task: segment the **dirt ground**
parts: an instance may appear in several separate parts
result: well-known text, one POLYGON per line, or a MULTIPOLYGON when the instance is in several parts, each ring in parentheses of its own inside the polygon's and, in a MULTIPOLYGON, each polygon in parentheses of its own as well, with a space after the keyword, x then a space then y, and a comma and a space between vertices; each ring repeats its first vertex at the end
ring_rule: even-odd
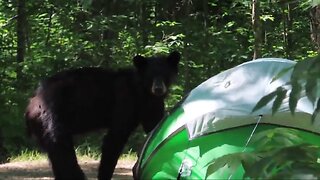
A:
MULTIPOLYGON (((53 176, 49 165, 47 161, 43 161, 41 162, 17 162, 2 164, 0 164, 0 180, 52 180, 53 176)), ((112 179, 132 179, 132 173, 131 169, 134 165, 134 161, 119 160, 112 179)), ((86 175, 88 180, 95 180, 97 176, 97 170, 99 162, 97 161, 83 161, 85 162, 80 162, 80 166, 86 175)))

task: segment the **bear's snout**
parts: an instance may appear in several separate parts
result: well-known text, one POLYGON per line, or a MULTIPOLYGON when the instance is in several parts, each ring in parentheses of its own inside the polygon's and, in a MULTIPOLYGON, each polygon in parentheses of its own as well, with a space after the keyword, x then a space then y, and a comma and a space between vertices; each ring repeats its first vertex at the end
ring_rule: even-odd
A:
POLYGON ((153 79, 152 88, 151 90, 154 95, 158 96, 162 96, 167 93, 167 88, 162 78, 158 77, 159 78, 155 78, 153 79))

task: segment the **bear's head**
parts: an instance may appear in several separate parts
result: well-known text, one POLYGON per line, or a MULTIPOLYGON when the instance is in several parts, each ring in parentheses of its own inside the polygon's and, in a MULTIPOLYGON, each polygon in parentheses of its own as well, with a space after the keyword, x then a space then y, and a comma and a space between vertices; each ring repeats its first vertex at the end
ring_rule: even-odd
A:
POLYGON ((145 57, 138 55, 133 58, 134 65, 136 68, 142 80, 143 87, 147 92, 154 96, 163 97, 167 95, 168 89, 174 80, 178 72, 178 65, 181 57, 179 52, 175 51, 166 56, 154 57, 145 57))

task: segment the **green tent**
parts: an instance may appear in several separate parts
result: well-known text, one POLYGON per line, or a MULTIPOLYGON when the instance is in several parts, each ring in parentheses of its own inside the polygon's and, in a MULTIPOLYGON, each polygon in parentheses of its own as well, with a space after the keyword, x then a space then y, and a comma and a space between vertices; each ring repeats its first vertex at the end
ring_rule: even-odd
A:
MULTIPOLYGON (((289 60, 274 58, 264 58, 245 63, 231 69, 225 71, 207 80, 191 91, 189 95, 180 102, 176 107, 157 127, 151 134, 148 139, 139 158, 136 173, 140 179, 205 179, 208 165, 214 159, 230 153, 250 151, 254 150, 254 145, 250 144, 250 137, 253 133, 257 133, 269 129, 280 127, 291 129, 297 129, 299 134, 305 142, 320 145, 319 139, 320 129, 320 119, 318 116, 313 124, 311 122, 311 115, 314 110, 313 104, 309 101, 307 97, 302 97, 298 102, 295 115, 291 115, 288 104, 288 98, 285 98, 280 107, 279 112, 272 116, 272 102, 255 112, 251 112, 256 103, 264 96, 274 91, 280 86, 285 85, 290 89, 288 83, 292 72, 289 72, 277 79, 273 81, 273 78, 283 70, 294 66, 295 62, 289 60)), ((208 179, 242 179, 244 171, 243 167, 239 166, 235 173, 231 174, 227 167, 219 170, 209 176, 208 179)))

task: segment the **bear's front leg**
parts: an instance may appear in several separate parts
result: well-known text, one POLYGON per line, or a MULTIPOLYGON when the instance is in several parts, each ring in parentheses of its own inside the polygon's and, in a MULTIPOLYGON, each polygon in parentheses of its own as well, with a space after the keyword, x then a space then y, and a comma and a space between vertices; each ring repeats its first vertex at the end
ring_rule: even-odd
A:
POLYGON ((137 106, 135 103, 137 99, 136 95, 133 93, 136 91, 131 91, 129 80, 123 77, 116 80, 114 87, 114 97, 115 97, 112 115, 112 119, 107 119, 110 121, 110 125, 108 128, 108 134, 104 137, 101 151, 102 155, 101 157, 98 175, 98 180, 107 180, 111 179, 118 159, 132 131, 138 126, 138 122, 135 115, 136 114, 137 106))
POLYGON ((99 168, 98 177, 99 180, 107 180, 111 179, 116 165, 118 160, 127 141, 132 131, 124 128, 125 129, 119 130, 111 129, 108 133, 104 138, 102 148, 102 154, 99 168))

